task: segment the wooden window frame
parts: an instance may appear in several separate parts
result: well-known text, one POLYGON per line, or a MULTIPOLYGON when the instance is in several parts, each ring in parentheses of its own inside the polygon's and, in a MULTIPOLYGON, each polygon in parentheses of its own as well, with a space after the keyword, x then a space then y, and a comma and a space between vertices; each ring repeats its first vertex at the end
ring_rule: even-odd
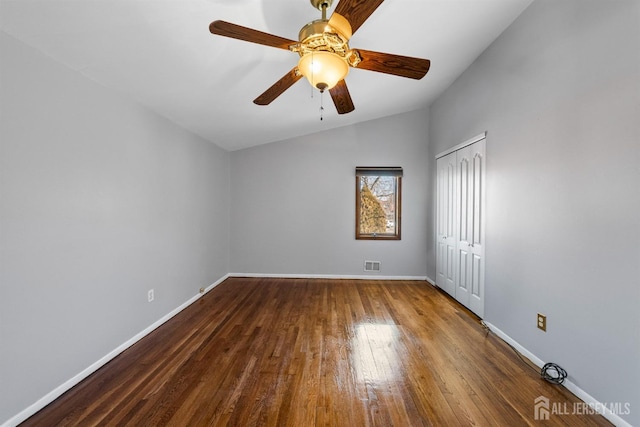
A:
POLYGON ((402 180, 403 172, 401 167, 356 167, 355 191, 356 207, 355 223, 356 233, 355 239, 360 240, 401 240, 401 225, 402 187, 402 180), (361 205, 360 182, 362 176, 393 176, 395 179, 395 233, 362 233, 360 224, 361 220, 361 205))

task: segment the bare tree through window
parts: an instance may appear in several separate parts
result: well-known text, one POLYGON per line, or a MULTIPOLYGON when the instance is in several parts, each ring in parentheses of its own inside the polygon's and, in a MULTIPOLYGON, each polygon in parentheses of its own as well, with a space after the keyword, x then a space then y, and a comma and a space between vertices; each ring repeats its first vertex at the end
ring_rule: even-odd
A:
POLYGON ((395 168, 358 167, 356 171, 356 239, 400 239, 400 188, 402 173, 402 168, 395 168))

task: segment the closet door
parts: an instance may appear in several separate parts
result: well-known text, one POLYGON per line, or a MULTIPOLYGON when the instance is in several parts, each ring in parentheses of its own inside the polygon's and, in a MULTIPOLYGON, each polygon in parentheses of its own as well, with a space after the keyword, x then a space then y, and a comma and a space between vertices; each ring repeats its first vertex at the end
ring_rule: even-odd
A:
POLYGON ((457 206, 457 239, 456 266, 457 264, 455 298, 461 303, 482 317, 484 309, 484 230, 483 223, 485 151, 485 141, 482 140, 456 151, 457 206))
POLYGON ((456 152, 437 159, 436 220, 436 285, 451 295, 455 297, 456 279, 456 222, 457 218, 456 207, 457 192, 456 187, 456 152))
POLYGON ((480 317, 484 317, 484 305, 485 285, 484 281, 485 273, 484 269, 485 263, 485 217, 485 182, 486 168, 485 139, 469 146, 469 155, 471 168, 470 172, 468 205, 469 217, 468 223, 470 228, 467 241, 470 245, 470 256, 468 270, 469 309, 480 317))
POLYGON ((470 208, 472 206, 471 193, 472 186, 470 182, 471 173, 470 156, 470 147, 465 147, 456 152, 456 175, 458 183, 458 196, 456 201, 458 205, 456 221, 456 251, 457 277, 455 293, 455 297, 459 302, 467 307, 469 306, 470 283, 469 268, 472 256, 471 252, 472 218, 473 214, 470 208))
POLYGON ((437 158, 436 209, 436 285, 444 290, 480 317, 484 317, 484 298, 485 232, 484 227, 486 158, 485 153, 485 136, 481 135, 453 149, 437 158))

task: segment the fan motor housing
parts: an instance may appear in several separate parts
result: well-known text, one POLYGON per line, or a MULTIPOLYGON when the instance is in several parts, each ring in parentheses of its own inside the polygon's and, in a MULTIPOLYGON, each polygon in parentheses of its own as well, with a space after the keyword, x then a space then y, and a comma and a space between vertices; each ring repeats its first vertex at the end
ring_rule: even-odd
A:
POLYGON ((321 52, 321 51, 333 53, 341 57, 352 67, 357 67, 362 60, 358 51, 351 49, 348 44, 349 38, 328 23, 328 19, 319 19, 309 23, 302 28, 299 33, 299 43, 290 47, 292 51, 298 53, 300 57, 313 52, 321 52))
POLYGON ((349 49, 348 43, 348 39, 337 30, 328 24, 328 20, 324 19, 319 19, 311 22, 304 26, 299 32, 300 50, 299 52, 301 56, 310 51, 326 51, 334 53, 344 57, 349 49))

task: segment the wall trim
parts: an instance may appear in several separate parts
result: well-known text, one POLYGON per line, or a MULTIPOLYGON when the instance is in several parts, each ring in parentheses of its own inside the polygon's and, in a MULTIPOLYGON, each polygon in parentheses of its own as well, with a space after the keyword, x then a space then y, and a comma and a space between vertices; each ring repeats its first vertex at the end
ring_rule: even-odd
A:
POLYGON ((484 132, 470 139, 463 142, 436 155, 436 159, 445 156, 449 154, 479 141, 486 138, 487 134, 487 131, 484 132))
MULTIPOLYGON (((623 419, 617 414, 613 413, 607 406, 597 400, 567 378, 562 385, 577 397, 583 401, 616 426, 623 427, 633 427, 628 422, 623 419)), ((545 365, 543 361, 494 325, 486 321, 484 322, 494 334, 513 347, 520 353, 540 368, 545 365)))
POLYGON ((364 280, 391 280, 395 281, 402 280, 410 280, 427 281, 427 276, 397 276, 365 275, 343 275, 321 274, 283 274, 261 273, 229 273, 229 277, 267 278, 284 278, 307 279, 341 279, 364 280))
POLYGON ((103 366, 124 351, 136 343, 183 310, 187 307, 195 302, 208 292, 228 278, 230 274, 226 274, 215 282, 205 288, 204 293, 199 293, 194 296, 119 346, 83 370, 48 393, 29 406, 0 425, 2 427, 16 426, 30 417, 49 404, 103 366))

